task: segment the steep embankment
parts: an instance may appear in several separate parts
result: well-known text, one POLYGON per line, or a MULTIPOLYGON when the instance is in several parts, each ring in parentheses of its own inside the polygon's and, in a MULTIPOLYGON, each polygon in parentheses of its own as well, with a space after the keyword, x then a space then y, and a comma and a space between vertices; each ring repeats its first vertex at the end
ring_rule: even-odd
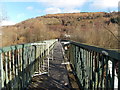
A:
POLYGON ((118 30, 118 21, 119 19, 117 17, 118 13, 114 12, 112 13, 98 12, 95 12, 91 13, 77 13, 59 14, 51 14, 40 17, 33 18, 19 23, 13 26, 8 26, 3 28, 4 33, 3 36, 3 45, 10 45, 22 43, 31 42, 47 39, 56 38, 60 38, 69 39, 93 45, 95 45, 107 48, 117 48, 117 42, 118 42, 115 38, 111 33, 112 32, 117 38, 118 30))

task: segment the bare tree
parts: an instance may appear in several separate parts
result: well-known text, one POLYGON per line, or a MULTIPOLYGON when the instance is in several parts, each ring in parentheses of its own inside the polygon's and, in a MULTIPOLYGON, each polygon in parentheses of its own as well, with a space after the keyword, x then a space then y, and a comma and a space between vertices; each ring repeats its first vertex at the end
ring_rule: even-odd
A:
POLYGON ((7 13, 3 7, 4 6, 0 5, 0 47, 2 47, 2 43, 3 39, 2 36, 3 32, 2 34, 2 22, 8 19, 7 14, 7 13))

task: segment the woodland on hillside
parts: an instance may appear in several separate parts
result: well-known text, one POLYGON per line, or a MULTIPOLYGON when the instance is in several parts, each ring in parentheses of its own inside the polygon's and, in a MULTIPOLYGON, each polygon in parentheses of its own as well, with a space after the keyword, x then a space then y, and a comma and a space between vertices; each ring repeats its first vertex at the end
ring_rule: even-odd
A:
POLYGON ((3 47, 6 46, 18 44, 33 42, 42 40, 58 38, 64 39, 68 39, 87 44, 101 47, 111 49, 118 49, 119 37, 119 31, 118 26, 119 28, 120 22, 119 24, 120 19, 117 12, 108 13, 104 12, 92 12, 90 13, 85 12, 81 13, 76 13, 58 14, 51 14, 39 17, 29 19, 12 26, 6 26, 2 27, 3 36, 2 37, 2 45, 3 47))

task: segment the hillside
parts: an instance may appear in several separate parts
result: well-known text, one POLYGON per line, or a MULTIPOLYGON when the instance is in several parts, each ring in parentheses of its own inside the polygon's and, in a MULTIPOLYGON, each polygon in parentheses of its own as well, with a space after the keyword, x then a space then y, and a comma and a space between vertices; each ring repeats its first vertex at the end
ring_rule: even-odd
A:
POLYGON ((101 46, 99 47, 109 48, 113 49, 118 48, 118 42, 114 35, 118 38, 118 23, 120 19, 116 16, 118 16, 118 13, 116 12, 109 13, 103 12, 92 12, 90 13, 84 12, 80 13, 76 13, 58 14, 50 14, 43 16, 29 19, 25 21, 21 22, 17 24, 16 25, 3 27, 2 31, 3 33, 3 39, 2 46, 6 46, 24 43, 38 41, 47 39, 60 38, 69 39, 81 42, 82 43, 86 43, 92 45, 101 46))

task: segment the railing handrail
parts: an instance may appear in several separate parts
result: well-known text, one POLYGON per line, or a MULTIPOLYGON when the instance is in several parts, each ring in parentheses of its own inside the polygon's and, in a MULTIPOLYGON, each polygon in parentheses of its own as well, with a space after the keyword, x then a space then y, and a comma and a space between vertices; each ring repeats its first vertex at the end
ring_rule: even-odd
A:
POLYGON ((66 41, 69 41, 70 43, 85 49, 88 49, 88 50, 94 51, 101 54, 105 54, 106 56, 108 56, 117 60, 120 60, 120 53, 116 51, 113 50, 108 50, 104 48, 96 47, 95 46, 87 45, 86 44, 82 44, 78 42, 67 40, 66 41), (107 55, 105 53, 107 53, 107 55), (106 52, 104 53, 104 52, 106 52))
MULTIPOLYGON (((8 52, 9 51, 23 48, 24 45, 24 49, 26 47, 32 46, 30 45, 35 42, 32 42, 33 43, 29 43, 21 44, 14 45, 3 47, 0 48, 0 53, 4 52, 8 52)), ((48 41, 56 40, 57 39, 53 39, 49 40, 39 41, 36 42, 35 43, 42 43, 48 41)))

